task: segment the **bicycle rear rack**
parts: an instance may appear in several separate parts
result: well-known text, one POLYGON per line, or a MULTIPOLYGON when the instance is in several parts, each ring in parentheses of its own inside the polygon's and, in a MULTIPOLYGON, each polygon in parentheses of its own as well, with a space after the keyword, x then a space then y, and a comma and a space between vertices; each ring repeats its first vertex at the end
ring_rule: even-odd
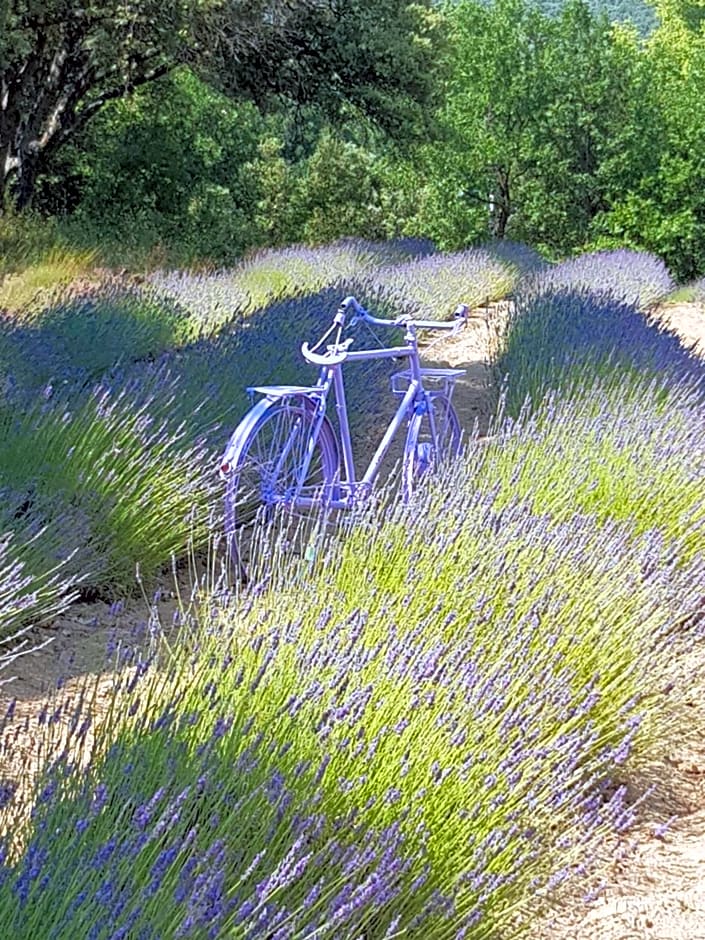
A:
MULTIPOLYGON (((451 400, 456 380, 466 374, 466 370, 462 369, 421 368, 420 372, 426 389, 432 393, 442 391, 448 400, 451 400)), ((390 375, 391 390, 394 395, 401 397, 405 394, 411 380, 411 370, 405 370, 390 375)))

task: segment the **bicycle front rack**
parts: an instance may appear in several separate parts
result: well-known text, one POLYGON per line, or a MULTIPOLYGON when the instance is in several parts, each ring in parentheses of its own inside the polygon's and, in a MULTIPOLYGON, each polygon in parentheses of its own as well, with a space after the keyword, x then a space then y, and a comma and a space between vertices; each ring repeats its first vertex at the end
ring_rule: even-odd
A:
MULTIPOLYGON (((421 368, 420 372, 427 390, 431 392, 435 391, 443 393, 449 401, 451 400, 456 380, 461 376, 465 375, 466 369, 421 368)), ((390 375, 391 390, 394 395, 401 397, 406 393, 411 380, 411 370, 406 370, 390 375)))

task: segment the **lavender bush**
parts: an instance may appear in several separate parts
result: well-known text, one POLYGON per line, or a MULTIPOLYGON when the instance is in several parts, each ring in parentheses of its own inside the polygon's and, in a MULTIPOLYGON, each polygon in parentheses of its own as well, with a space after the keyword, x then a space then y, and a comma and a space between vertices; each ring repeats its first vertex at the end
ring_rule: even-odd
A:
POLYGON ((233 322, 237 324, 251 311, 260 310, 286 299, 318 292, 381 265, 405 262, 431 254, 433 250, 431 243, 420 239, 398 239, 382 243, 370 242, 359 239, 346 239, 328 246, 313 248, 301 246, 259 252, 235 268, 211 272, 157 271, 150 275, 148 282, 159 296, 176 303, 189 314, 189 337, 194 340, 213 335, 233 322))
POLYGON ((97 288, 87 296, 56 301, 40 311, 24 317, 7 317, 0 319, 0 364, 8 392, 32 392, 49 384, 56 387, 85 383, 99 378, 118 363, 128 364, 139 359, 154 357, 180 343, 187 318, 171 305, 161 303, 134 289, 111 285, 97 288))
MULTIPOLYGON (((472 441, 465 458, 427 482, 410 506, 356 514, 335 542, 310 534, 309 552, 280 569, 263 554, 261 575, 244 595, 204 595, 193 620, 160 659, 132 661, 117 683, 88 767, 77 760, 89 750, 90 714, 80 705, 59 704, 41 716, 49 738, 63 721, 72 740, 37 783, 31 814, 18 805, 11 781, 0 790, 0 828, 6 842, 0 875, 0 933, 19 938, 246 937, 498 937, 514 934, 557 887, 588 870, 598 841, 633 820, 619 783, 625 764, 659 726, 648 699, 661 689, 669 662, 705 630, 697 605, 705 590, 701 486, 705 437, 701 375, 666 336, 641 327, 632 306, 581 291, 520 297, 502 361, 510 371, 506 419, 489 442, 472 441)), ((298 379, 296 355, 280 363, 272 337, 316 335, 334 305, 335 288, 318 297, 286 299, 246 318, 236 329, 140 364, 93 391, 72 446, 84 449, 75 467, 88 468, 95 423, 104 456, 90 482, 104 503, 126 476, 130 506, 115 506, 114 523, 125 553, 161 529, 154 507, 172 524, 186 504, 167 500, 190 490, 178 455, 201 427, 204 455, 230 401, 248 376, 298 379), (156 474, 172 458, 174 476, 156 474)), ((31 418, 49 439, 44 456, 32 457, 28 434, 17 453, 53 478, 49 455, 56 452, 58 402, 47 401, 31 418)), ((2 730, 12 734, 12 705, 2 730)))
POLYGON ((30 520, 34 526, 44 528, 47 535, 35 544, 32 555, 35 575, 45 574, 64 561, 72 576, 81 577, 85 585, 123 590, 134 582, 135 562, 141 561, 148 572, 168 560, 171 552, 181 552, 192 531, 202 532, 217 494, 212 465, 213 456, 203 441, 154 413, 165 409, 177 393, 178 383, 167 373, 155 375, 150 387, 113 389, 106 383, 99 383, 86 394, 73 397, 51 392, 38 396, 33 405, 0 428, 0 478, 6 494, 0 514, 5 528, 14 529, 30 520))
MULTIPOLYGON (((524 495, 537 510, 563 519, 578 511, 606 519, 631 519, 641 531, 661 531, 681 541, 680 551, 687 557, 702 549, 697 533, 705 514, 701 491, 705 437, 702 402, 705 395, 705 364, 684 349, 675 334, 659 329, 631 304, 605 292, 562 287, 553 291, 550 271, 545 282, 539 276, 532 288, 518 295, 496 366, 505 383, 503 405, 509 423, 497 422, 497 441, 476 455, 487 462, 482 472, 497 480, 506 501, 524 495)), ((604 283, 609 286, 610 264, 605 266, 604 283)))
POLYGON ((628 375, 608 387, 593 377, 593 385, 582 384, 579 395, 549 395, 539 406, 503 423, 496 436, 468 456, 474 463, 479 485, 494 486, 500 505, 521 497, 538 513, 549 513, 555 520, 568 520, 578 512, 606 523, 616 520, 628 521, 640 532, 671 539, 681 558, 691 558, 703 551, 702 528, 705 521, 705 499, 701 485, 705 470, 705 421, 700 390, 686 383, 666 389, 654 383, 638 384, 628 375))
POLYGON ((19 653, 24 652, 30 645, 26 635, 28 624, 42 622, 67 607, 77 596, 77 581, 66 576, 61 562, 57 560, 52 569, 36 570, 35 556, 37 552, 37 544, 48 538, 48 533, 30 524, 23 526, 15 526, 15 531, 7 533, 0 537, 0 686, 7 678, 3 671, 19 653))
POLYGON ((531 287, 538 292, 556 292, 564 289, 581 291, 586 290, 592 294, 605 295, 618 301, 644 308, 666 297, 674 289, 674 282, 663 261, 650 253, 624 249, 616 249, 584 254, 539 271, 531 283, 531 287))
MULTIPOLYGON (((341 298, 340 292, 331 290, 316 296, 292 298, 271 305, 265 313, 252 313, 238 328, 134 363, 117 364, 97 382, 86 385, 87 375, 79 369, 53 373, 54 379, 37 390, 32 383, 45 374, 48 347, 42 331, 23 334, 28 366, 34 377, 21 385, 6 376, 6 411, 0 413, 0 485, 5 493, 0 522, 10 532, 30 516, 48 537, 33 548, 27 567, 38 578, 70 556, 70 575, 82 578, 83 589, 108 593, 126 591, 134 582, 135 563, 139 561, 146 575, 185 550, 189 538, 207 540, 207 524, 217 524, 222 495, 215 467, 226 441, 250 403, 244 388, 251 384, 311 382, 316 373, 303 360, 298 349, 303 338, 321 335, 341 298)), ((348 387, 351 406, 359 417, 357 427, 376 418, 375 402, 392 398, 385 391, 389 367, 383 362, 350 369, 348 387)))
POLYGON ((345 281, 367 272, 375 272, 382 264, 418 263, 431 253, 433 247, 424 241, 407 239, 381 243, 350 238, 325 246, 314 248, 300 246, 274 251, 266 251, 256 255, 234 272, 237 283, 248 291, 253 307, 260 308, 283 297, 319 291, 341 281, 345 281))
POLYGON ((517 278, 524 278, 544 270, 547 266, 547 262, 539 252, 526 245, 505 239, 491 241, 481 246, 490 256, 501 261, 506 264, 517 278))
POLYGON ((581 384, 590 389, 595 378, 599 377, 608 384, 619 381, 626 372, 639 382, 654 380, 676 385, 685 380, 697 383, 704 389, 705 369, 702 362, 683 348, 675 334, 659 328, 648 320, 633 305, 585 289, 563 288, 552 291, 547 288, 535 292, 531 290, 518 296, 494 366, 500 380, 507 376, 507 402, 510 413, 516 416, 527 399, 536 405, 551 389, 577 395, 581 384))
POLYGON ((253 306, 249 292, 238 284, 233 271, 228 269, 205 273, 194 273, 186 271, 157 271, 150 275, 148 283, 159 298, 163 298, 166 302, 175 303, 187 313, 187 335, 191 341, 213 336, 230 323, 236 327, 253 306))
POLYGON ((387 266, 369 271, 352 280, 359 283, 359 293, 373 303, 383 303, 403 313, 428 319, 448 319, 460 302, 476 307, 488 300, 495 300, 506 295, 512 289, 517 276, 513 266, 484 249, 471 249, 451 255, 433 255, 405 263, 387 266))
MULTIPOLYGON (((666 590, 665 584, 703 588, 703 570, 680 570, 666 542, 637 538, 627 526, 600 526, 587 517, 557 524, 516 502, 500 507, 489 491, 479 492, 469 463, 452 497, 448 487, 430 485, 411 518, 405 510, 360 522, 341 544, 320 545, 317 560, 294 565, 265 591, 220 606, 214 598, 203 602, 192 636, 163 666, 136 662, 114 693, 113 727, 104 729, 88 769, 79 770, 65 753, 39 782, 33 814, 13 832, 0 882, 0 925, 13 937, 245 936, 250 937, 434 936, 497 937, 511 933, 545 894, 590 865, 594 841, 633 817, 612 777, 641 739, 642 699, 658 687, 666 656, 673 654, 671 624, 688 613, 687 592, 666 590)), ((88 727, 79 713, 70 719, 76 747, 82 747, 88 727)), ((17 821, 9 799, 4 818, 17 821)))

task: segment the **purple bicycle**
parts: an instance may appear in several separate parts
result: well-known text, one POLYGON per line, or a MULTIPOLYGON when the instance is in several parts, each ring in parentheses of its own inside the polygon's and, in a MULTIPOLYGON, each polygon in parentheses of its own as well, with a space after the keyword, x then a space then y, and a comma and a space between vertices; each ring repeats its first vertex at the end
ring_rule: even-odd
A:
POLYGON ((268 515, 278 506, 292 511, 321 507, 348 509, 369 496, 392 442, 402 427, 407 428, 401 472, 402 497, 407 501, 418 481, 428 470, 460 451, 461 427, 451 401, 455 381, 465 370, 421 367, 417 335, 419 330, 445 330, 455 334, 467 323, 468 306, 458 305, 453 321, 426 321, 402 317, 393 321, 372 316, 353 296, 344 299, 326 333, 311 347, 305 342, 301 350, 306 361, 319 368, 318 382, 310 386, 259 386, 248 388, 249 394, 262 396, 244 417, 231 436, 221 460, 220 473, 225 483, 225 538, 231 545, 238 527, 254 519, 262 509, 268 515), (401 400, 362 476, 356 472, 343 378, 344 363, 403 356, 408 360, 408 368, 391 376, 392 392, 401 400), (347 322, 363 321, 373 326, 404 330, 404 345, 378 349, 351 350, 352 339, 341 339, 347 322), (333 391, 339 434, 327 415, 328 399, 333 391))

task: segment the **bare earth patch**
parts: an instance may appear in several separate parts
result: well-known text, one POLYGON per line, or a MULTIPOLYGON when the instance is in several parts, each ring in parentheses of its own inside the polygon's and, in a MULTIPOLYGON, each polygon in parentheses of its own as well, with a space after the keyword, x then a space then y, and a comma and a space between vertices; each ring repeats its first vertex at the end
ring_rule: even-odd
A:
POLYGON ((690 663, 680 664, 679 684, 659 704, 672 730, 667 739, 654 746, 649 763, 634 770, 626 781, 633 799, 641 800, 638 824, 625 835, 619 844, 608 846, 610 858, 589 884, 572 888, 570 894, 554 899, 552 913, 539 921, 530 935, 533 940, 705 940, 705 702, 700 691, 705 687, 705 660, 700 649, 692 654, 690 663), (685 677, 691 665, 693 673, 685 677), (683 694, 689 688, 691 696, 683 694))
MULTIPOLYGON (((536 921, 529 936, 537 940, 705 940, 705 697, 705 654, 695 650, 691 664, 680 670, 672 692, 664 696, 662 705, 673 732, 655 748, 650 764, 637 770, 627 782, 636 799, 643 800, 640 823, 623 839, 618 859, 606 862, 600 878, 571 895, 555 898, 550 914, 536 921), (586 901, 583 894, 592 890, 595 900, 586 901)), ((51 640, 44 648, 17 659, 0 678, 16 677, 0 686, 0 720, 8 702, 18 698, 17 711, 27 721, 10 724, 0 736, 0 779, 19 770, 31 776, 41 759, 37 716, 61 677, 74 697, 87 676, 104 674, 108 648, 148 642, 151 626, 171 624, 176 612, 188 605, 193 578, 184 577, 176 595, 167 577, 160 600, 131 600, 117 617, 107 604, 76 604, 49 625, 33 629, 28 639, 32 645, 51 640)), ((461 335, 432 344, 424 361, 429 365, 467 368, 466 377, 458 382, 454 400, 467 433, 477 421, 480 434, 486 433, 495 402, 488 356, 507 315, 507 304, 484 307, 461 335)), ((651 314, 663 327, 677 332, 685 346, 705 356, 705 307, 691 303, 657 307, 651 314)), ((99 680, 97 706, 111 682, 109 673, 99 680)))
POLYGON ((652 314, 655 321, 664 328, 676 332, 684 346, 700 356, 705 356, 705 307, 701 304, 691 302, 689 303, 663 304, 653 309, 652 314))

